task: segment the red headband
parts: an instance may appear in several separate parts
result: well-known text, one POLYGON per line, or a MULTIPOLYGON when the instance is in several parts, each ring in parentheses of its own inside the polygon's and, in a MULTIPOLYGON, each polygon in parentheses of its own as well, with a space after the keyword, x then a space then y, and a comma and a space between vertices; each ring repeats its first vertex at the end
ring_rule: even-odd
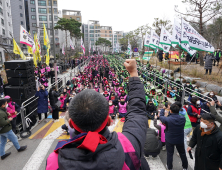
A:
MULTIPOLYGON (((93 132, 89 131, 86 136, 81 145, 80 145, 76 148, 82 149, 86 149, 92 151, 90 152, 95 152, 96 149, 99 144, 103 144, 107 143, 107 139, 103 136, 100 134, 98 133, 103 130, 107 124, 109 117, 108 115, 107 117, 104 121, 99 128, 94 131, 93 132)), ((73 128, 82 133, 85 131, 83 131, 71 120, 71 125, 72 123, 73 128)))

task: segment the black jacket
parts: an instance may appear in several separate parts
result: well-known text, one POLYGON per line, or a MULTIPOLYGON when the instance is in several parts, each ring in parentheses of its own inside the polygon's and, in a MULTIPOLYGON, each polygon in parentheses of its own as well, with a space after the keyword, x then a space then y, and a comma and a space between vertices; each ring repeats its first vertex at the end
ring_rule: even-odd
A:
POLYGON ((222 133, 219 129, 215 123, 215 128, 210 135, 207 135, 201 136, 200 124, 199 126, 198 124, 193 133, 193 135, 190 141, 189 146, 192 148, 196 146, 195 155, 195 169, 193 170, 218 170, 220 166, 221 169, 222 167, 222 133))
POLYGON ((49 96, 50 104, 52 107, 56 107, 56 105, 55 105, 58 100, 59 94, 59 92, 55 91, 53 91, 49 93, 49 96))
MULTIPOLYGON (((117 170, 121 170, 123 166, 125 158, 125 154, 119 140, 116 132, 109 133, 111 132, 106 128, 100 133, 109 141, 105 144, 99 145, 94 153, 84 150, 76 148, 80 143, 76 143, 75 145, 70 145, 64 148, 59 150, 58 160, 59 164, 59 170, 65 170, 70 169, 71 166, 73 170, 87 169, 100 170, 113 169, 117 170)), ((138 155, 141 159, 143 156, 144 145, 146 137, 146 131, 148 127, 148 120, 146 116, 146 108, 145 95, 144 88, 139 78, 130 77, 129 81, 129 85, 130 89, 129 94, 129 108, 127 114, 125 118, 125 122, 123 127, 122 132, 129 140, 132 144, 138 155)), ((140 164, 146 163, 145 161, 140 164)))
POLYGON ((152 113, 157 110, 156 109, 156 108, 154 104, 150 105, 149 106, 149 101, 146 106, 146 109, 148 113, 152 113))
POLYGON ((144 154, 147 155, 145 154, 151 152, 155 153, 160 152, 161 147, 161 143, 160 145, 157 135, 157 133, 154 129, 148 128, 147 131, 146 136, 146 140, 144 148, 144 154))

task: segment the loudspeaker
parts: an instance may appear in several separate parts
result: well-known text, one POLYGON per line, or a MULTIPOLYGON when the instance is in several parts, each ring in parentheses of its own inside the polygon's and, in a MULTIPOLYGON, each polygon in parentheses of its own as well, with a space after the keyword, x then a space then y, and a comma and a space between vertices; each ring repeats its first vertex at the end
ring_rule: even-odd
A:
POLYGON ((8 78, 8 83, 13 86, 23 86, 27 84, 30 84, 35 83, 35 77, 25 78, 18 78, 10 77, 12 78, 8 78))
POLYGON ((7 95, 11 96, 12 99, 27 99, 33 96, 34 94, 35 96, 36 89, 36 85, 34 84, 26 84, 28 85, 20 86, 6 86, 4 92, 5 90, 5 95, 7 95))
POLYGON ((7 77, 13 77, 17 78, 21 77, 26 78, 30 77, 34 77, 34 69, 32 68, 33 69, 23 70, 6 70, 7 77))
POLYGON ((33 61, 31 60, 13 60, 5 62, 4 61, 5 69, 14 69, 18 70, 27 69, 33 68, 33 61))

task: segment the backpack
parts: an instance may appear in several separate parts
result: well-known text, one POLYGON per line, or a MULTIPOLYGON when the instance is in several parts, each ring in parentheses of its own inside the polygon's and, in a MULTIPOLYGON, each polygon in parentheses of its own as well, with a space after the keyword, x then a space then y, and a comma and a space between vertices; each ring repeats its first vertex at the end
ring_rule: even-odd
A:
MULTIPOLYGON (((125 159, 122 170, 139 170, 141 166, 141 164, 140 159, 139 159, 133 146, 126 136, 119 132, 118 134, 118 138, 122 146, 123 150, 125 154, 125 159)), ((59 170, 58 161, 58 153, 54 152, 52 152, 47 159, 47 161, 46 170, 59 170)), ((64 145, 66 145, 65 143, 64 145)))

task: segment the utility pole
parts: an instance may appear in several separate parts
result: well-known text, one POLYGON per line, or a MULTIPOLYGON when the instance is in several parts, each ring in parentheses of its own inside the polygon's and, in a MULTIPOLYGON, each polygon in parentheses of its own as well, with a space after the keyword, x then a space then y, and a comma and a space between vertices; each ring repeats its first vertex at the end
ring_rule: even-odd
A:
POLYGON ((54 61, 54 65, 55 79, 55 83, 56 81, 55 85, 57 86, 57 64, 56 60, 55 47, 55 41, 54 26, 54 21, 53 12, 54 14, 53 7, 53 0, 51 0, 51 13, 52 27, 53 42, 53 49, 54 61))

